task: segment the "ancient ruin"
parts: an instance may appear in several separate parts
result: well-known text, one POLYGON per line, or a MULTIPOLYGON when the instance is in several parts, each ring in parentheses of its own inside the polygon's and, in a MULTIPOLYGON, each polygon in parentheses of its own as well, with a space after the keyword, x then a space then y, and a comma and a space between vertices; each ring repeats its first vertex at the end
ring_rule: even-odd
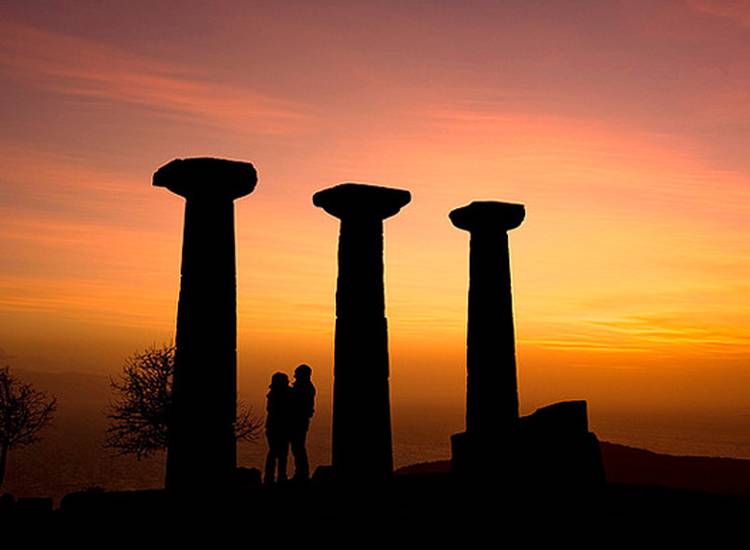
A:
POLYGON ((390 476, 393 468, 389 384, 389 362, 387 321, 385 315, 383 247, 383 220, 397 214, 412 198, 408 191, 354 183, 346 183, 315 193, 312 203, 341 220, 338 254, 338 275, 337 279, 332 441, 333 471, 338 478, 356 478, 363 481, 375 481, 390 476))
POLYGON ((508 231, 521 225, 525 217, 524 205, 492 201, 477 201, 452 211, 449 216, 455 226, 470 233, 470 253, 467 337, 467 388, 466 431, 452 436, 452 470, 456 475, 472 478, 485 478, 527 488, 533 485, 543 490, 553 486, 564 485, 582 488, 598 486, 604 481, 597 439, 588 429, 586 401, 562 402, 545 407, 526 417, 519 418, 519 407, 508 231))
POLYGON ((498 202, 473 202, 469 205, 450 212, 450 219, 455 226, 470 232, 470 283, 468 297, 467 347, 467 393, 466 426, 467 433, 476 438, 493 437, 513 429, 519 414, 514 327, 508 235, 508 231, 521 225, 525 216, 524 205, 498 202))
POLYGON ((162 167, 153 175, 153 185, 166 188, 186 199, 180 287, 177 321, 175 365, 173 387, 173 408, 169 429, 166 480, 166 489, 179 492, 195 492, 220 490, 229 486, 236 468, 236 444, 234 433, 236 409, 236 284, 234 217, 234 200, 253 192, 257 181, 256 171, 250 163, 211 158, 176 159, 162 167))

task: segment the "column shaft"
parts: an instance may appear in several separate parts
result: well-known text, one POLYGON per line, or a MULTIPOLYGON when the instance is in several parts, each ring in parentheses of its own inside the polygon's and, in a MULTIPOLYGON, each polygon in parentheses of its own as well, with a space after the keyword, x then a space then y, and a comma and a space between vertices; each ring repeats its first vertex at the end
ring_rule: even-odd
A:
POLYGON ((185 213, 180 292, 178 309, 173 400, 167 463, 167 488, 177 489, 224 486, 230 480, 236 465, 236 445, 233 426, 236 414, 236 279, 233 201, 227 198, 205 199, 187 199, 185 213))
POLYGON ((387 329, 385 313, 383 274, 383 224, 380 218, 342 218, 338 252, 339 268, 336 301, 337 314, 335 344, 333 429, 333 465, 337 475, 370 478, 385 478, 393 472, 389 385, 389 363, 387 329))
POLYGON ((467 433, 494 436, 505 432, 513 426, 519 415, 511 279, 507 232, 498 230, 492 231, 472 231, 470 243, 470 283, 468 304, 467 359, 467 433))

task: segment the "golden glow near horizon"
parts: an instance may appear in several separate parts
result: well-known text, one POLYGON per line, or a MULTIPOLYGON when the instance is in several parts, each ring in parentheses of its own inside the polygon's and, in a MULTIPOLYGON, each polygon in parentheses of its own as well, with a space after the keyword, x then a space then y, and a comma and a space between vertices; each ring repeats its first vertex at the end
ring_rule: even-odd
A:
POLYGON ((747 415, 750 401, 750 207, 747 138, 750 127, 750 10, 745 2, 671 2, 591 3, 572 14, 562 2, 532 8, 525 3, 357 7, 296 6, 210 9, 196 5, 180 14, 112 4, 80 11, 25 3, 1 8, 0 36, 4 131, 0 140, 0 341, 3 363, 34 370, 114 372, 131 351, 172 338, 178 285, 183 203, 178 197, 150 186, 151 172, 174 157, 209 155, 253 161, 260 175, 257 191, 237 203, 240 386, 261 396, 270 373, 304 361, 313 364, 325 399, 332 354, 337 222, 311 205, 312 192, 346 180, 409 188, 414 201, 386 224, 386 278, 395 407, 413 402, 461 404, 463 396, 468 237, 448 223, 447 212, 476 198, 524 202, 528 219, 510 236, 523 410, 554 400, 584 397, 601 410, 724 410, 747 415))

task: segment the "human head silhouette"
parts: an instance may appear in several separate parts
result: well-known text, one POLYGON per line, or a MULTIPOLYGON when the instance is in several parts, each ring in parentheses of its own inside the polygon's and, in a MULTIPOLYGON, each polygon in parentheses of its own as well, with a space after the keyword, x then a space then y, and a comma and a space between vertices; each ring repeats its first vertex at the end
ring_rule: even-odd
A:
POLYGON ((294 376, 296 380, 308 380, 311 378, 312 370, 310 366, 306 364, 301 364, 294 370, 294 376))
POLYGON ((273 374, 271 379, 271 383, 269 387, 272 390, 283 389, 289 387, 289 380, 288 375, 282 372, 278 372, 273 374))

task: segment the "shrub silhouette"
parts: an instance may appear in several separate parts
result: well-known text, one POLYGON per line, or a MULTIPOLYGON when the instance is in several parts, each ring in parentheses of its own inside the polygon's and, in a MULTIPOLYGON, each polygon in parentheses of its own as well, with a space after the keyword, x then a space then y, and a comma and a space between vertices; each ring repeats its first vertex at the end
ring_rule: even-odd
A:
MULTIPOLYGON (((115 395, 107 414, 110 424, 107 429, 105 447, 112 449, 119 455, 135 455, 139 460, 167 448, 169 421, 172 402, 172 384, 174 369, 175 348, 171 345, 163 345, 159 347, 154 346, 135 353, 127 358, 119 377, 110 379, 110 385, 115 395)), ((234 428, 236 440, 240 441, 253 442, 257 440, 262 430, 262 419, 253 415, 252 410, 239 402, 234 428)))
POLYGON ((38 433, 50 423, 56 409, 56 399, 48 396, 43 392, 37 390, 30 384, 21 382, 11 374, 9 367, 0 368, 0 489, 3 485, 8 455, 11 450, 33 444, 39 440, 38 433))

